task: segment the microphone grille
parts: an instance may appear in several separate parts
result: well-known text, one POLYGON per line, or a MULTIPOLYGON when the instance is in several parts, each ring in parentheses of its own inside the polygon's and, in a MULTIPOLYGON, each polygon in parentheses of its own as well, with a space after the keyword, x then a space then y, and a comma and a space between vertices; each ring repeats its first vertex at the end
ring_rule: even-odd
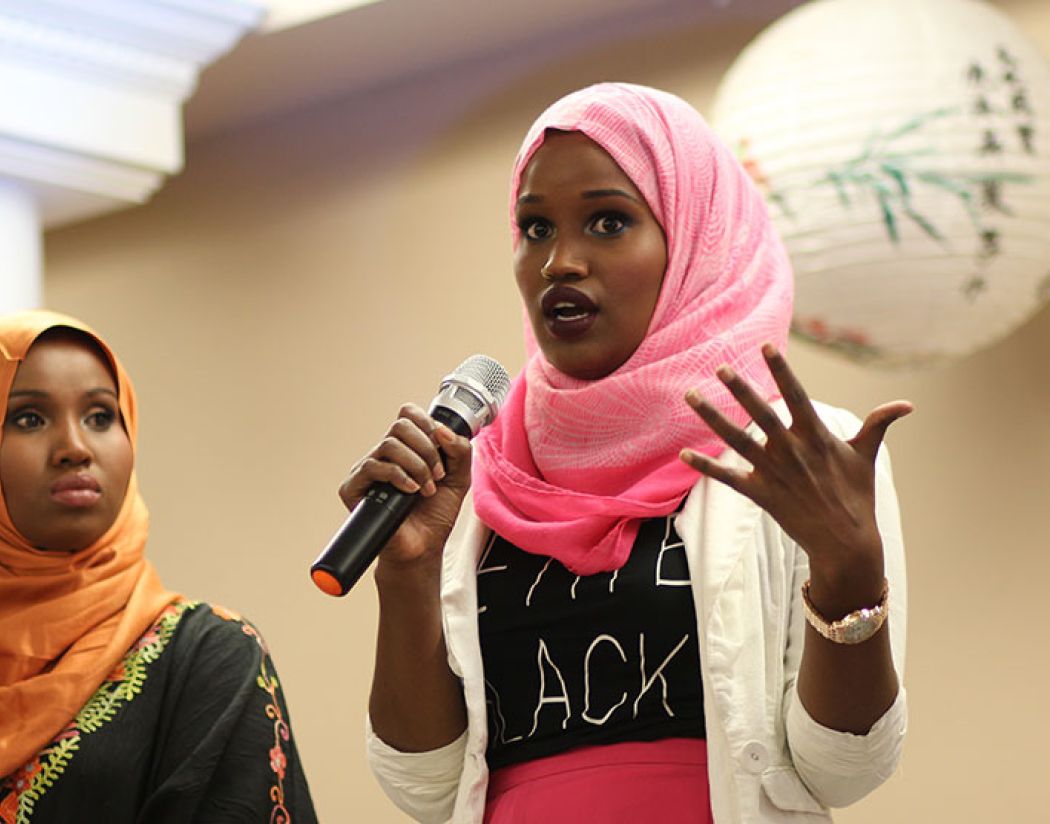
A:
POLYGON ((497 361, 490 357, 478 353, 469 357, 460 364, 449 377, 454 380, 463 382, 485 391, 489 396, 485 400, 492 408, 493 416, 505 400, 509 390, 510 378, 505 368, 497 361))

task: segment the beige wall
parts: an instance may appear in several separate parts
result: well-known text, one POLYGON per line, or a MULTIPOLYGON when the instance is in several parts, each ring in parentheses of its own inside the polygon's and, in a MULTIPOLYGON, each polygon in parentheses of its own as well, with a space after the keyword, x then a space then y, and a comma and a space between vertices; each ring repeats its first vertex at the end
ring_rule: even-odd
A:
MULTIPOLYGON (((752 32, 684 32, 652 42, 616 46, 533 72, 455 72, 377 96, 309 111, 190 146, 187 170, 147 206, 52 233, 46 240, 48 304, 83 317, 107 333, 137 380, 143 408, 140 473, 153 518, 151 555, 169 585, 240 610, 259 623, 273 650, 290 700, 295 729, 323 822, 403 820, 375 788, 364 763, 361 733, 373 648, 375 601, 369 579, 342 601, 321 596, 308 581, 306 567, 344 516, 334 490, 352 461, 378 439, 402 400, 428 401, 440 377, 471 352, 482 350, 515 369, 521 364, 520 319, 509 267, 505 194, 509 164, 523 129, 543 105, 564 91, 597 79, 620 78, 665 87, 705 106, 722 71, 752 32)), ((909 397, 919 410, 891 434, 910 554, 910 641, 907 676, 912 722, 903 771, 871 798, 839 816, 842 822, 1045 821, 1045 742, 1050 736, 1044 685, 1050 676, 1042 607, 1050 569, 1046 523, 1050 485, 1049 311, 1044 311, 1008 340, 965 361, 933 371, 885 373, 865 370, 796 343, 792 358, 814 395, 862 413, 885 398, 909 397)), ((1040 3, 1010 3, 1011 12, 1032 26, 1050 50, 1050 25, 1040 3)))

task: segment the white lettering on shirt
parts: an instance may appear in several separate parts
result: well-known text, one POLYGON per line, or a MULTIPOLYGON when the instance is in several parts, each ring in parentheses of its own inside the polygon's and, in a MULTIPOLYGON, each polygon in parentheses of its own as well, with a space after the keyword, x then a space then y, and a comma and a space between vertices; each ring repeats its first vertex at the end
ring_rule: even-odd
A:
POLYGON ((483 679, 486 687, 493 697, 489 702, 493 708, 496 718, 496 732, 502 745, 522 740, 522 736, 515 736, 511 738, 506 738, 507 723, 500 706, 500 698, 496 689, 487 679, 483 679))
MULTIPOLYGON (((484 551, 479 561, 477 573, 478 576, 489 573, 506 571, 509 568, 507 564, 496 565, 491 567, 485 567, 485 564, 490 554, 495 543, 496 537, 495 533, 492 533, 484 551)), ((479 615, 487 611, 487 605, 481 605, 478 610, 479 615)))
POLYGON ((571 715, 571 706, 565 681, 560 671, 554 663, 551 658, 545 642, 540 638, 537 653, 537 666, 540 676, 539 699, 534 714, 534 724, 527 737, 531 737, 535 733, 539 723, 539 715, 544 704, 556 704, 560 703, 565 705, 565 716, 562 722, 562 729, 566 728, 571 715), (562 692, 558 695, 549 696, 545 695, 546 679, 546 670, 544 666, 544 658, 557 676, 562 692))
POLYGON ((642 632, 639 637, 640 668, 642 687, 637 698, 634 703, 633 715, 637 719, 639 703, 649 689, 659 677, 662 689, 662 702, 665 710, 670 717, 674 717, 674 713, 667 702, 668 692, 667 682, 662 673, 664 669, 674 656, 687 642, 689 635, 685 635, 654 672, 651 678, 647 679, 645 668, 645 636, 642 632))
POLYGON ((673 550, 684 551, 684 542, 680 539, 674 542, 670 540, 672 533, 672 517, 667 517, 665 524, 665 531, 657 557, 656 564, 656 586, 691 586, 690 578, 665 578, 662 569, 663 560, 666 553, 673 550))
POLYGON ((540 582, 543 576, 551 565, 553 558, 548 558, 546 562, 536 577, 533 583, 530 587, 527 594, 525 602, 525 606, 531 606, 531 599, 534 591, 540 582))
POLYGON ((590 661, 592 653, 599 643, 604 641, 612 644, 619 653, 623 662, 627 663, 627 656, 618 641, 613 637, 607 634, 601 634, 592 641, 585 655, 584 662, 584 709, 581 717, 589 723, 600 726, 604 724, 609 718, 627 699, 627 693, 623 692, 620 701, 614 705, 600 718, 595 719, 589 714, 590 692, 590 661))

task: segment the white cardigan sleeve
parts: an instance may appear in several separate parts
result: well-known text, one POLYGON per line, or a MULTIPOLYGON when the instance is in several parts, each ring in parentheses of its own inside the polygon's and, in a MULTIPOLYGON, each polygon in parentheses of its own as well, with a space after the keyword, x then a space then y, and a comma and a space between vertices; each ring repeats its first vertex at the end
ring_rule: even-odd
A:
MULTIPOLYGON (((805 627, 800 594, 801 584, 808 575, 808 561, 802 549, 797 550, 793 587, 792 614, 786 663, 789 674, 784 699, 788 744, 796 770, 815 798, 825 806, 840 807, 853 803, 883 783, 895 770, 900 760, 907 723, 906 696, 903 685, 906 625, 906 584, 904 554, 899 512, 888 451, 883 446, 876 462, 876 516, 883 542, 890 608, 888 620, 893 661, 901 686, 895 702, 864 736, 832 730, 819 724, 807 713, 798 696, 794 681, 800 664, 805 627)), ((823 407, 820 414, 832 432, 842 437, 852 437, 861 425, 854 416, 841 410, 823 407)))
POLYGON ((467 738, 466 730, 458 739, 438 749, 420 753, 405 753, 390 747, 374 733, 370 721, 366 717, 366 746, 369 765, 382 789, 394 804, 414 820, 426 824, 439 824, 451 818, 462 771, 467 738))
POLYGON ((404 753, 392 747, 378 737, 366 718, 366 745, 369 764, 381 787, 395 804, 415 820, 427 824, 449 821, 454 815, 457 821, 481 821, 487 772, 485 765, 485 703, 480 643, 478 635, 475 567, 489 530, 473 515, 472 500, 468 494, 456 524, 446 543, 442 563, 441 600, 449 667, 463 681, 468 721, 467 730, 454 741, 437 749, 421 753, 404 753))

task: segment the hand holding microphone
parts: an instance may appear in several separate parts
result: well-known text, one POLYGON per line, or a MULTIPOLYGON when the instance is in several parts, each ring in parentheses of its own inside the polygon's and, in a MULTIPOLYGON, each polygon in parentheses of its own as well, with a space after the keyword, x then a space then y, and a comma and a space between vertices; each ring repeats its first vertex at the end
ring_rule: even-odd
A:
POLYGON ((384 439, 353 467, 339 494, 352 512, 310 569, 312 579, 322 591, 335 596, 346 594, 384 548, 399 562, 411 562, 443 547, 470 484, 470 438, 493 420, 509 389, 509 375, 497 361, 475 354, 444 379, 428 413, 415 404, 405 405, 384 439))

